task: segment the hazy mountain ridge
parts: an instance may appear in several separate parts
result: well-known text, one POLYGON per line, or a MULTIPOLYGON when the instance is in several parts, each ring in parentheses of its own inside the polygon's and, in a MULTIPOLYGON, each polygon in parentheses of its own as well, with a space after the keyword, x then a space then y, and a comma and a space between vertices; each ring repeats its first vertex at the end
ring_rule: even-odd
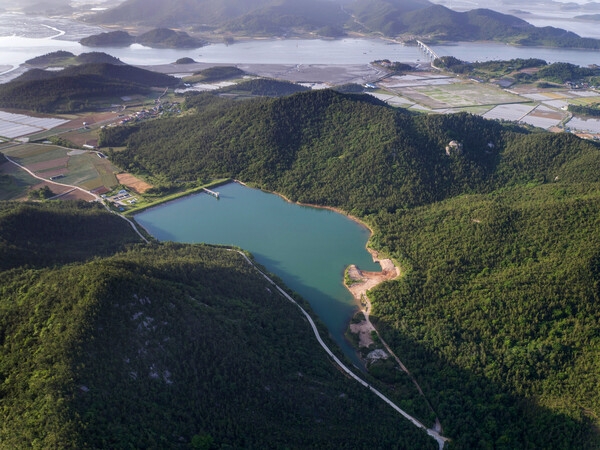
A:
POLYGON ((300 3, 289 0, 268 0, 211 2, 207 0, 178 0, 167 5, 158 2, 150 3, 140 0, 126 0, 124 3, 111 10, 93 16, 90 20, 99 23, 121 24, 130 23, 146 26, 198 29, 205 28, 218 29, 222 32, 249 35, 284 35, 294 28, 327 36, 341 36, 349 30, 381 34, 391 37, 419 37, 431 40, 460 41, 497 40, 518 45, 587 48, 600 48, 600 40, 581 37, 574 33, 552 27, 536 27, 512 15, 499 13, 488 9, 476 9, 464 12, 456 12, 442 5, 436 5, 426 0, 413 0, 406 2, 395 0, 359 0, 343 5, 327 0, 312 0, 300 3))
POLYGON ((148 26, 165 27, 181 27, 192 25, 211 24, 209 25, 221 24, 231 19, 250 12, 259 8, 276 4, 276 0, 224 0, 217 2, 209 0, 179 0, 167 3, 161 0, 126 0, 124 3, 110 10, 92 16, 90 20, 96 23, 135 23, 148 26))
POLYGON ((388 36, 403 35, 414 35, 430 39, 450 41, 496 40, 521 45, 541 45, 557 47, 600 48, 600 40, 581 37, 574 33, 552 27, 536 27, 523 20, 511 15, 500 13, 487 9, 478 9, 462 12, 456 12, 442 5, 434 5, 408 8, 395 0, 359 0, 347 8, 354 12, 356 20, 372 31, 379 31, 388 36))

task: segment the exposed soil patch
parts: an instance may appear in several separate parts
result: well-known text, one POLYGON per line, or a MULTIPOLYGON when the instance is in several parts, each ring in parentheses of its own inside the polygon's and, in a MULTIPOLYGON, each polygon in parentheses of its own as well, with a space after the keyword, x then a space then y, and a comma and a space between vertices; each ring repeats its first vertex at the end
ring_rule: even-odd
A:
POLYGON ((377 252, 371 251, 374 261, 380 264, 382 268, 382 272, 375 272, 361 271, 354 265, 348 269, 348 277, 353 281, 347 287, 367 314, 370 312, 370 303, 366 295, 367 291, 384 281, 396 278, 400 275, 400 271, 390 259, 379 259, 377 252))
POLYGON ((147 183, 148 182, 143 181, 132 175, 127 173, 116 174, 117 179, 119 183, 130 188, 134 191, 140 194, 145 192, 153 186, 147 183))
POLYGON ((367 348, 374 344, 374 341, 371 334, 375 329, 371 323, 364 320, 358 323, 354 323, 350 324, 350 329, 351 333, 359 335, 359 348, 367 348))

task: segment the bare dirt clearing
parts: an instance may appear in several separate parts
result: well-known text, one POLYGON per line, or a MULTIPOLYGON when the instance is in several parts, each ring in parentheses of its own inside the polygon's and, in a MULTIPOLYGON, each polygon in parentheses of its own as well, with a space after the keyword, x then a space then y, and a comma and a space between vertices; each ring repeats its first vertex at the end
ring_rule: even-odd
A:
POLYGON ((116 174, 117 179, 119 183, 132 189, 137 193, 141 194, 145 192, 153 186, 148 183, 141 180, 130 174, 126 173, 116 174))
POLYGON ((371 251, 374 261, 380 264, 382 268, 382 272, 376 272, 362 271, 352 264, 348 270, 348 277, 353 281, 347 287, 357 301, 365 310, 366 315, 370 310, 370 303, 366 295, 367 291, 371 289, 384 281, 395 279, 400 275, 400 269, 396 267, 391 259, 379 259, 377 252, 371 251))

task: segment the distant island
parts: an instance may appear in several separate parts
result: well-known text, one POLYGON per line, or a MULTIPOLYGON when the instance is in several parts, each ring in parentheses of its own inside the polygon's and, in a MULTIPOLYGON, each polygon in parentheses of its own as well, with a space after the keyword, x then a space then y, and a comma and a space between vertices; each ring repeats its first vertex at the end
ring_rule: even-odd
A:
POLYGON ((105 64, 124 65, 124 63, 117 58, 102 52, 93 52, 83 53, 77 56, 72 53, 67 51, 60 50, 26 60, 25 64, 29 66, 66 66, 86 64, 105 64))
POLYGON ((0 108, 12 108, 42 112, 65 113, 99 108, 97 102, 106 103, 105 98, 109 97, 137 94, 146 94, 154 87, 173 87, 178 85, 181 81, 174 77, 123 64, 118 65, 105 63, 88 63, 68 67, 60 71, 51 71, 33 68, 8 83, 0 84, 0 108))
POLYGON ((188 33, 180 31, 176 31, 166 28, 158 28, 142 34, 138 36, 134 36, 124 31, 117 31, 101 33, 84 38, 79 41, 81 45, 89 47, 125 47, 135 43, 154 48, 199 48, 206 44, 205 41, 191 37, 188 33))
MULTIPOLYGON (((164 27, 189 30, 192 34, 214 39, 215 35, 230 39, 234 36, 253 37, 295 36, 312 37, 340 37, 350 33, 381 35, 407 42, 420 39, 430 42, 453 41, 476 41, 489 40, 509 43, 514 45, 596 49, 600 49, 600 40, 581 37, 575 33, 554 27, 537 27, 515 16, 486 9, 476 9, 464 12, 458 12, 441 5, 434 4, 427 0, 413 0, 400 2, 396 0, 358 0, 346 3, 342 6, 328 0, 310 0, 299 2, 292 0, 232 0, 230 8, 222 8, 220 4, 206 0, 175 0, 166 5, 157 0, 127 0, 117 6, 92 16, 87 20, 100 24, 164 27)), ((152 31, 147 43, 142 42, 143 36, 136 38, 136 42, 151 46, 188 46, 188 39, 182 35, 175 38, 171 29, 171 37, 152 31)), ((116 45, 129 45, 123 31, 118 34, 82 39, 83 45, 104 45, 114 39, 116 45)))

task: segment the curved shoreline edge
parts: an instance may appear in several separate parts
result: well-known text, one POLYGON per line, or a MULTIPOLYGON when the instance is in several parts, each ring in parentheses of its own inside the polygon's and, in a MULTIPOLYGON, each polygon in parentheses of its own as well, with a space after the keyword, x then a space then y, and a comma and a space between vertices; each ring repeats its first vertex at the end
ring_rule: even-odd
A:
MULTIPOLYGON (((400 268, 389 258, 379 258, 379 254, 376 250, 369 248, 367 242, 365 249, 371 254, 373 261, 381 266, 382 272, 361 272, 357 269, 363 279, 349 287, 343 279, 345 286, 353 296, 358 307, 358 310, 363 312, 368 326, 376 332, 387 351, 396 361, 402 370, 410 377, 429 408, 436 416, 434 428, 428 428, 418 420, 400 408, 387 397, 353 372, 332 352, 322 339, 314 322, 309 313, 270 278, 256 266, 252 260, 244 253, 238 249, 228 248, 228 250, 237 252, 288 300, 297 306, 308 320, 319 343, 336 364, 349 376, 370 390, 417 427, 424 430, 438 442, 439 450, 443 450, 445 443, 450 440, 442 435, 443 430, 440 421, 416 380, 410 372, 381 337, 378 331, 369 320, 369 313, 371 309, 371 303, 366 292, 383 282, 399 278, 401 274, 400 268), (360 303, 364 298, 365 304, 360 303)), ((298 205, 321 209, 326 209, 345 216, 366 229, 370 231, 370 239, 375 232, 368 224, 338 208, 294 202, 277 192, 272 192, 250 186, 238 179, 224 179, 209 184, 213 187, 234 182, 251 189, 257 189, 277 195, 289 203, 294 203, 298 205)), ((200 193, 194 189, 194 192, 183 193, 179 196, 151 206, 144 209, 149 209, 167 202, 174 201, 186 196, 200 193)), ((134 222, 147 233, 151 235, 138 221, 134 222)))
POLYGON ((241 251, 230 249, 230 251, 236 251, 270 283, 285 298, 299 308, 308 321, 320 345, 333 360, 335 364, 349 376, 379 397, 410 422, 417 427, 422 429, 438 443, 439 450, 443 450, 445 444, 449 439, 441 435, 436 429, 428 428, 418 420, 400 408, 382 393, 349 369, 329 348, 322 339, 319 333, 315 323, 308 312, 268 276, 257 267, 248 256, 241 251))

